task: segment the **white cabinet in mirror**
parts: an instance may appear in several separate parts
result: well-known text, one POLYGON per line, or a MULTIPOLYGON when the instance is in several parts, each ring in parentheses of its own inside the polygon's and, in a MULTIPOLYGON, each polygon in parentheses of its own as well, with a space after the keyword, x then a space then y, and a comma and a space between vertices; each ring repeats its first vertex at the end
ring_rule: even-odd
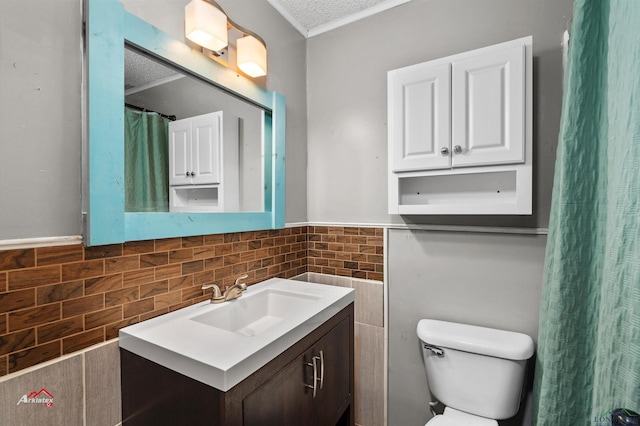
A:
POLYGON ((169 211, 239 211, 239 164, 238 160, 239 146, 239 135, 238 118, 222 111, 218 111, 169 123, 169 211))

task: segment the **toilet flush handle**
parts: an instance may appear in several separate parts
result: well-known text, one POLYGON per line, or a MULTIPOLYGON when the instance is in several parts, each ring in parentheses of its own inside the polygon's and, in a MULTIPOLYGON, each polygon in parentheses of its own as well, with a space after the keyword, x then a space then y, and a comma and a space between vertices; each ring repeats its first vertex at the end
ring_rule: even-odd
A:
POLYGON ((426 344, 424 344, 424 349, 426 349, 430 351, 435 355, 440 358, 443 358, 444 356, 444 350, 438 347, 432 345, 426 344))

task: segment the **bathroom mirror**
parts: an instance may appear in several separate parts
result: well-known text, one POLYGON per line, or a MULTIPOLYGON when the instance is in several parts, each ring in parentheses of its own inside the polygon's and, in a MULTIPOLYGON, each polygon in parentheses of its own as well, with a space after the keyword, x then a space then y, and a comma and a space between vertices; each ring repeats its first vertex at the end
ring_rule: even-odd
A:
POLYGON ((87 96, 85 162, 86 166, 83 172, 83 203, 86 210, 84 238, 86 245, 100 245, 139 240, 281 228, 284 224, 284 157, 285 135, 285 103, 283 95, 268 91, 188 46, 181 40, 174 39, 155 27, 127 12, 118 0, 85 0, 87 96), (150 211, 125 211, 124 80, 125 44, 146 58, 153 58, 170 65, 172 69, 224 93, 236 102, 259 113, 260 140, 254 146, 259 146, 261 162, 252 178, 260 181, 258 206, 237 207, 236 211, 174 211, 170 212, 150 211))
POLYGON ((125 45, 124 76, 125 113, 124 117, 125 171, 125 212, 212 211, 264 212, 263 134, 264 109, 240 99, 165 62, 138 51, 132 46, 125 45), (215 161, 216 177, 211 184, 189 184, 191 176, 185 176, 184 153, 179 151, 186 146, 176 146, 175 136, 193 120, 219 111, 222 117, 214 116, 224 126, 221 132, 222 140, 216 141, 214 149, 207 144, 192 147, 192 156, 201 155, 215 161), (180 175, 170 179, 170 162, 184 161, 175 168, 183 170, 180 175))

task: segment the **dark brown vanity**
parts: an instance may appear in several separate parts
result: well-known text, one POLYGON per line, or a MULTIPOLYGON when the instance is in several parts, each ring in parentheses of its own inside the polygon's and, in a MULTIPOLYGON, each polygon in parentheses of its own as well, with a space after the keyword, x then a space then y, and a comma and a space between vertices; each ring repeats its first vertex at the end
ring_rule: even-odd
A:
POLYGON ((225 392, 179 373, 121 348, 122 409, 124 426, 147 425, 275 426, 296 425, 341 426, 354 425, 354 309, 352 302, 262 367, 225 392))

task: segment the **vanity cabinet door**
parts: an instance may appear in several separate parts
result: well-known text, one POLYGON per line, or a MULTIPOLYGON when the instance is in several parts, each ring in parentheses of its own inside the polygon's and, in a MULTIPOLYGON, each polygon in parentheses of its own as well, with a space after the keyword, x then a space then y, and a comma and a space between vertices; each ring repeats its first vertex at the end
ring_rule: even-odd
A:
POLYGON ((317 389, 316 397, 313 401, 313 407, 314 415, 310 424, 320 426, 335 425, 351 395, 351 384, 349 347, 350 341, 349 333, 350 329, 348 321, 344 320, 329 333, 319 341, 311 350, 310 356, 320 357, 321 370, 320 373, 322 386, 317 389))
POLYGON ((348 418, 342 414, 349 405, 352 391, 351 368, 352 358, 350 348, 350 323, 347 318, 342 321, 315 344, 268 381, 245 398, 242 405, 244 426, 333 426, 341 424, 348 424, 348 418), (313 391, 314 377, 314 370, 313 366, 314 356, 316 365, 315 372, 315 396, 313 391))
POLYGON ((266 383, 245 398, 242 405, 243 409, 243 426, 293 426, 310 424, 311 400, 305 387, 310 377, 304 362, 304 355, 302 355, 266 383))

